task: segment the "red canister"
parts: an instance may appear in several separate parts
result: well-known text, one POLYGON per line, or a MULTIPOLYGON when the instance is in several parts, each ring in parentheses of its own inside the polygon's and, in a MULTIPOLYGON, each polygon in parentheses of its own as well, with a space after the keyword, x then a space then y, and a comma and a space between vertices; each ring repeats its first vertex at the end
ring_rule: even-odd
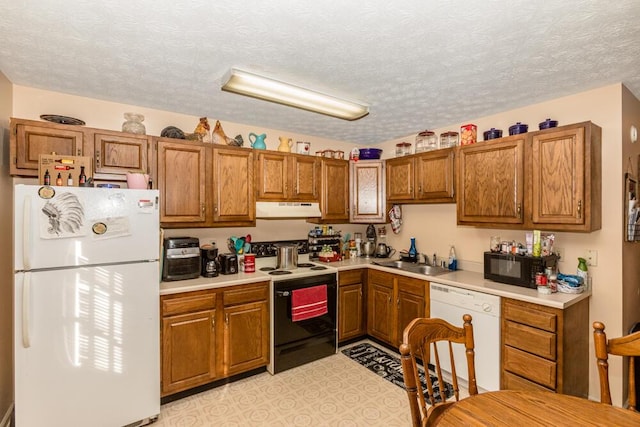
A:
POLYGON ((535 277, 536 285, 539 286, 546 286, 548 283, 547 277, 545 273, 538 272, 535 277))
POLYGON ((244 257, 244 272, 247 273, 251 273, 256 271, 255 268, 255 254, 245 254, 244 257))

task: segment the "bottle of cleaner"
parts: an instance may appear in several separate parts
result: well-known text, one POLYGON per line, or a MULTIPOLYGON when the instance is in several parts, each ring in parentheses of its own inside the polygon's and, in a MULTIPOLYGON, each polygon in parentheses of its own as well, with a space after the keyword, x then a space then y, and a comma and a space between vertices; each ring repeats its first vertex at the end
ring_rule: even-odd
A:
POLYGON ((449 257, 448 262, 448 269, 452 271, 458 270, 457 269, 457 260, 455 250, 453 244, 450 249, 449 257))
POLYGON ((586 287, 587 286, 589 281, 588 280, 588 269, 586 259, 579 257, 578 260, 579 262, 577 268, 577 273, 576 271, 577 276, 582 277, 583 281, 586 287))

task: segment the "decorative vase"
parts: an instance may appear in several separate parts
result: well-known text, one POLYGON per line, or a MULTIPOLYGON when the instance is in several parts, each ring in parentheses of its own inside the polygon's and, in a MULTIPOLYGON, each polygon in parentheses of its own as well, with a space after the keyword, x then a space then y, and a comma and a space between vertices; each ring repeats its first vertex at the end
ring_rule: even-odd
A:
POLYGON ((139 134, 143 135, 146 134, 146 130, 144 124, 141 123, 144 121, 144 117, 142 114, 134 113, 124 113, 125 121, 122 126, 122 131, 135 134, 139 134))

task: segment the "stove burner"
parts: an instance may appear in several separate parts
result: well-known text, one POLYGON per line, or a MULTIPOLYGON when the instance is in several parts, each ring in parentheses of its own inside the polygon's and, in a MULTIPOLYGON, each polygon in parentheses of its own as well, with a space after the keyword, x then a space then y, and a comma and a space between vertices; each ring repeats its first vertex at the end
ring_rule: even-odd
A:
POLYGON ((311 263, 300 263, 296 266, 299 268, 307 268, 312 267, 315 265, 311 263))
POLYGON ((270 275, 283 275, 292 274, 292 272, 287 270, 274 270, 269 272, 270 275))
POLYGON ((327 269, 327 267, 321 266, 314 266, 309 269, 311 270, 323 270, 327 269))
POLYGON ((266 271, 265 272, 269 271, 273 271, 276 269, 273 267, 263 267, 258 270, 262 271, 266 271))

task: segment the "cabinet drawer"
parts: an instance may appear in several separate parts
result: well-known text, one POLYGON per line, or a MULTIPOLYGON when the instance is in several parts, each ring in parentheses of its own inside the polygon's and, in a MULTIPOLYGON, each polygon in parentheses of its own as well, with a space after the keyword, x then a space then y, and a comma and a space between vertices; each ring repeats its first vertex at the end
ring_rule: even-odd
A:
POLYGON ((355 270, 339 271, 338 276, 339 285, 343 285, 358 284, 363 282, 362 277, 362 272, 363 271, 360 269, 355 270))
POLYGON ((412 294, 418 296, 423 297, 425 296, 426 282, 418 279, 410 278, 402 276, 397 276, 398 290, 404 292, 412 294))
POLYGON ((504 307, 503 318, 507 320, 511 320, 515 322, 522 323, 541 329, 551 332, 556 332, 557 316, 555 313, 543 311, 541 306, 524 303, 517 303, 504 299, 504 307))
POLYGON ((241 304, 251 302, 267 300, 269 289, 268 283, 264 282, 256 286, 252 286, 232 288, 227 289, 223 291, 223 302, 224 306, 241 304))
POLYGON ((556 334, 534 328, 507 320, 504 323, 504 344, 523 350, 554 361, 556 360, 556 334))
POLYGON ((541 391, 554 391, 519 376, 513 374, 509 372, 504 371, 502 372, 503 378, 502 385, 502 389, 509 390, 541 391))
POLYGON ((556 363, 545 359, 505 345, 503 355, 504 356, 503 365, 505 370, 511 372, 549 388, 555 389, 556 385, 556 363))
POLYGON ((163 297, 162 302, 162 316, 166 316, 197 311, 214 309, 216 304, 216 292, 206 292, 192 295, 173 297, 163 297))

